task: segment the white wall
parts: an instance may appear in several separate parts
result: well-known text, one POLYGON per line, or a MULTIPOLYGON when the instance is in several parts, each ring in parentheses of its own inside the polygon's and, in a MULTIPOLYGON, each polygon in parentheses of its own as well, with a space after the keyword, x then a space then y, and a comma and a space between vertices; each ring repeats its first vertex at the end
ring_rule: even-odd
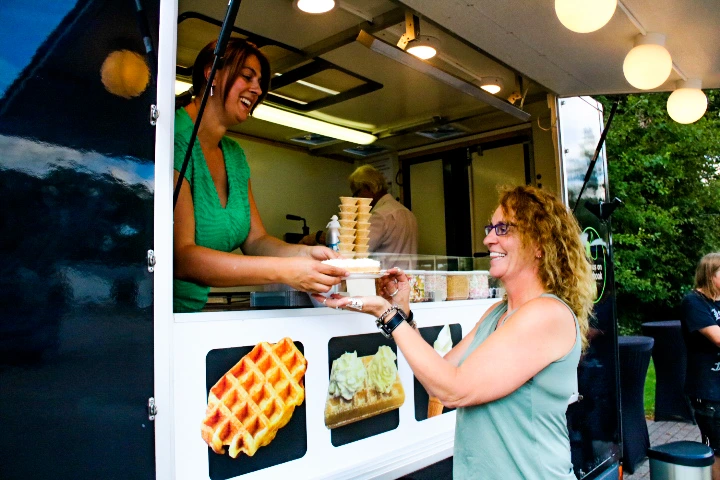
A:
POLYGON ((266 144, 240 137, 233 137, 244 149, 251 171, 251 183, 254 196, 266 230, 272 235, 282 239, 285 232, 301 233, 302 222, 287 220, 284 215, 293 214, 306 218, 311 233, 324 230, 332 215, 338 214, 339 196, 350 195, 348 179, 355 167, 350 163, 313 156, 303 152, 266 144))

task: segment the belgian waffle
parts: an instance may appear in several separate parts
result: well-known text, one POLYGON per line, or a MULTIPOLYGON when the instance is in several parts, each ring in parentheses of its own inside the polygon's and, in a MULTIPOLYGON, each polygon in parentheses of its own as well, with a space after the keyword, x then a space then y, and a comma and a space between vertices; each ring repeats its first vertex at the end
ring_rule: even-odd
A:
POLYGON ((288 423, 296 407, 303 403, 305 395, 303 381, 307 363, 303 355, 288 337, 275 344, 264 342, 257 345, 234 366, 210 389, 206 414, 201 426, 202 437, 215 453, 225 454, 225 446, 229 446, 229 455, 234 459, 241 452, 253 457, 257 449, 270 443, 279 429, 288 423))
MULTIPOLYGON (((404 390, 398 373, 389 393, 381 393, 372 388, 366 387, 356 392, 352 399, 348 400, 328 394, 325 411, 325 423, 328 428, 333 429, 399 408, 404 403, 405 397, 404 390)), ((372 359, 373 355, 360 357, 366 369, 372 359)))

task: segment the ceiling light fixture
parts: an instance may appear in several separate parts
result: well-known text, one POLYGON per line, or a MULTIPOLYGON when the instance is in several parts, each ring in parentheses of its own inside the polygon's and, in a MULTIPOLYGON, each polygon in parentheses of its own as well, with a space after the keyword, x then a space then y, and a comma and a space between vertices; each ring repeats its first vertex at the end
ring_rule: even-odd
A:
POLYGON ((331 10, 335 7, 336 3, 334 0, 296 0, 295 4, 297 8, 306 13, 314 14, 318 14, 325 13, 331 10))
MULTIPOLYGON (((352 143, 364 145, 371 144, 377 140, 376 136, 360 131, 304 116, 287 111, 264 104, 260 104, 254 110, 252 116, 258 119, 308 132, 326 136, 352 143)), ((191 85, 189 83, 176 79, 176 94, 186 92, 191 85)))
POLYGON ((494 95, 498 93, 502 90, 503 86, 502 78, 497 77, 483 77, 479 84, 482 89, 494 95))
POLYGON ((406 52, 411 54, 421 59, 426 60, 433 57, 437 54, 437 46, 439 42, 435 37, 427 36, 420 36, 417 38, 409 42, 406 48, 406 52))
POLYGON ((669 97, 667 103, 667 110, 670 117, 677 122, 683 124, 688 124, 693 123, 701 118, 706 112, 708 103, 707 98, 701 88, 701 79, 689 79, 691 80, 677 82, 677 88, 669 97))
POLYGON ((587 33, 595 31, 607 24, 612 17, 616 9, 618 0, 555 0, 555 8, 557 16, 561 23, 570 30, 579 33, 587 33))
POLYGON ((623 70, 626 80, 634 87, 643 90, 649 90, 660 86, 668 79, 673 67, 671 55, 664 46, 665 42, 665 34, 649 32, 645 35, 637 35, 634 47, 626 56, 623 64, 623 70))
POLYGON ((259 119, 304 131, 318 134, 357 144, 367 145, 372 143, 377 140, 376 136, 366 133, 297 114, 283 110, 264 104, 260 104, 255 109, 252 116, 259 119))
POLYGON ((437 38, 424 35, 420 35, 420 19, 410 11, 406 11, 405 18, 405 32, 400 38, 397 44, 397 47, 421 59, 426 60, 435 56, 440 43, 437 38))

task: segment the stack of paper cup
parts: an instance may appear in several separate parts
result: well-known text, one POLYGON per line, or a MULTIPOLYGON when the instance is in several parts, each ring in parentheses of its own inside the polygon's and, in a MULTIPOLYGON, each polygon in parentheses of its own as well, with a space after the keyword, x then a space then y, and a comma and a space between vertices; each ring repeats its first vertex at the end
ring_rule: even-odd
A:
POLYGON ((340 206, 339 221, 340 225, 339 234, 339 253, 347 258, 354 258, 355 238, 356 240, 357 211, 358 207, 356 198, 352 197, 340 197, 340 206))
POLYGON ((371 198, 357 198, 358 207, 355 244, 355 258, 367 258, 369 255, 368 251, 369 247, 370 233, 370 204, 372 200, 371 198))

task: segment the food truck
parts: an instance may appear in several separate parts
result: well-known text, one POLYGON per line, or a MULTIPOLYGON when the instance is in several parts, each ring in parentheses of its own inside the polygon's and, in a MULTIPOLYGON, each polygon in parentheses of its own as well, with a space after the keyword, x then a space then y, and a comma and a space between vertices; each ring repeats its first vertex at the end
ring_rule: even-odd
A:
POLYGON ((611 231, 602 207, 611 197, 602 138, 603 106, 587 95, 637 92, 622 79, 622 59, 637 35, 664 29, 675 64, 672 75, 655 90, 670 91, 675 81, 701 77, 706 88, 720 86, 714 50, 718 12, 708 0, 643 2, 622 0, 606 27, 583 35, 564 28, 549 1, 472 2, 408 0, 339 0, 331 12, 310 15, 290 0, 152 0, 57 0, 53 2, 5 0, 0 8, 0 181, 3 207, 0 333, 0 478, 76 478, 133 479, 416 478, 453 454, 454 411, 428 417, 429 398, 397 348, 363 314, 319 308, 307 295, 278 285, 213 289, 207 308, 199 313, 173 314, 173 142, 175 94, 186 91, 197 51, 219 36, 231 9, 238 9, 227 30, 256 44, 270 59, 273 75, 266 107, 347 130, 341 135, 259 114, 228 132, 245 150, 252 171, 253 191, 268 233, 292 242, 323 229, 349 191, 347 177, 359 165, 371 163, 385 175, 390 193, 414 212, 419 227, 418 256, 369 257, 412 270, 415 288, 412 309, 422 336, 432 344, 446 324, 455 344, 502 294, 502 286, 488 277, 482 231, 495 206, 498 185, 532 185, 557 193, 579 218, 599 288, 591 343, 578 368, 579 391, 569 401, 567 416, 573 464, 577 478, 620 478, 621 436, 611 231), (210 390, 247 354, 258 360, 260 346, 280 345, 305 357, 304 375, 282 387, 296 396, 273 440, 253 453, 218 454, 203 440, 210 390), (328 422, 328 390, 331 365, 346 352, 370 357, 389 349, 396 357, 398 392, 389 408, 346 425, 341 415, 328 422), (410 42, 433 42, 437 55, 424 61, 408 53, 410 42))

